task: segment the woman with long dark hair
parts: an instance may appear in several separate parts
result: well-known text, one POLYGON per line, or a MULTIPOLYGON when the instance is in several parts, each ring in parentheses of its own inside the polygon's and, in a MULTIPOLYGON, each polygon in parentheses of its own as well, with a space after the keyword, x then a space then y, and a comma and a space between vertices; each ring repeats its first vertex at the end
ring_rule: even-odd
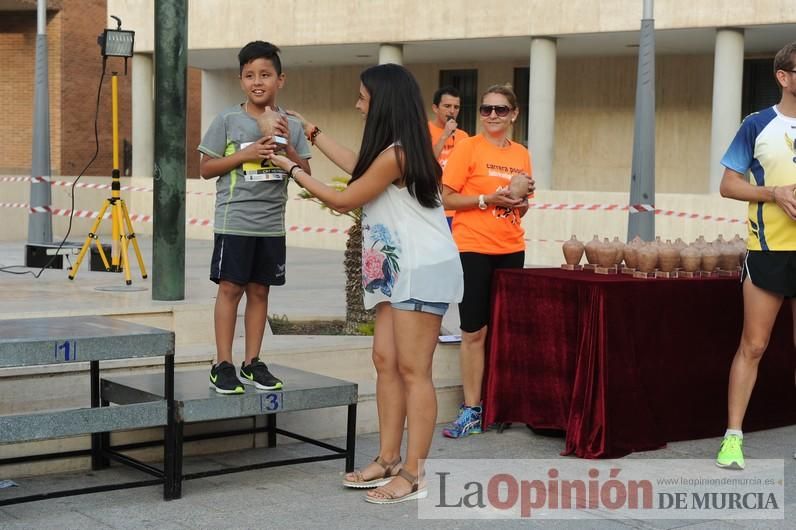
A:
POLYGON ((463 290, 461 263, 441 206, 441 170, 433 155, 422 98, 416 81, 409 71, 399 65, 385 64, 363 70, 356 108, 365 116, 365 128, 359 154, 345 148, 296 113, 291 113, 302 121, 307 138, 352 178, 345 190, 337 191, 314 178, 285 156, 273 156, 272 161, 287 171, 294 180, 334 210, 343 213, 362 206, 363 237, 362 276, 365 306, 376 310, 373 359, 377 374, 376 398, 379 419, 380 449, 375 461, 362 469, 346 475, 343 485, 353 488, 377 488, 367 493, 366 501, 379 504, 388 504, 426 497, 427 493, 419 463, 429 452, 437 414, 436 396, 432 380, 432 361, 442 318, 449 304, 461 301, 463 290), (400 450, 405 420, 409 428, 406 460, 401 464, 400 450))

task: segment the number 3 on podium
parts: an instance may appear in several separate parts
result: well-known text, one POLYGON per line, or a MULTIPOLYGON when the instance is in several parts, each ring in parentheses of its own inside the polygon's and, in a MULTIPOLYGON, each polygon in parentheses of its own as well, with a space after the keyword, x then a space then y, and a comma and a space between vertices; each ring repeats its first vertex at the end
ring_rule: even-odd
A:
POLYGON ((272 412, 277 411, 282 409, 282 397, 281 393, 268 393, 266 394, 262 394, 260 399, 261 403, 261 410, 264 412, 272 412))

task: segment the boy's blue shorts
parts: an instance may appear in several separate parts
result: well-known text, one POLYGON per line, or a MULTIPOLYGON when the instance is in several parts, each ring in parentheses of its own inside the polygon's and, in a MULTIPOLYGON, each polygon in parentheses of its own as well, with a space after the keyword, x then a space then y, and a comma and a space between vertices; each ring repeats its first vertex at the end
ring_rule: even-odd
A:
POLYGON ((217 283, 223 280, 242 285, 249 283, 258 283, 266 285, 284 285, 286 278, 286 236, 265 237, 216 234, 211 265, 210 280, 217 283))

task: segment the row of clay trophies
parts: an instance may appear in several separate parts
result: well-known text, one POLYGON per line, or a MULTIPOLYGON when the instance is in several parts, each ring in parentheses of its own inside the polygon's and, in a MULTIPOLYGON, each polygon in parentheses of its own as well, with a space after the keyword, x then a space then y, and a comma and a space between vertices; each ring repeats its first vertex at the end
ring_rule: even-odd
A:
POLYGON ((602 274, 632 274, 636 277, 646 278, 655 277, 674 278, 678 277, 687 278, 715 276, 738 276, 746 251, 746 243, 737 233, 732 240, 725 240, 722 235, 712 242, 707 242, 702 235, 690 245, 678 238, 672 243, 670 239, 663 243, 658 236, 655 241, 649 242, 642 241, 637 235, 630 243, 625 244, 616 237, 611 241, 605 237, 602 242, 597 235, 585 245, 573 235, 562 247, 566 263, 562 265, 562 269, 573 270, 587 269, 602 274), (579 265, 585 253, 587 265, 579 265))

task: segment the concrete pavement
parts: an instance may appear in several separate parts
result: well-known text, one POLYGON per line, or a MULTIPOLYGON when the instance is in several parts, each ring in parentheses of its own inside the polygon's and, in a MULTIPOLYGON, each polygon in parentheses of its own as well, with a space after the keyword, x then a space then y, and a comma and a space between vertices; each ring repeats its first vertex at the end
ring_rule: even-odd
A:
MULTIPOLYGON (((183 482, 183 499, 164 502, 161 487, 149 487, 44 501, 0 508, 0 529, 51 528, 109 528, 116 529, 149 528, 167 529, 188 528, 391 528, 481 528, 489 524, 505 528, 646 528, 659 529, 682 528, 792 528, 796 509, 796 462, 791 457, 796 426, 747 434, 747 465, 754 466, 754 458, 785 458, 786 494, 786 520, 728 522, 689 520, 619 520, 591 519, 582 521, 534 520, 497 521, 419 520, 416 502, 409 502, 392 506, 376 506, 363 501, 364 492, 341 487, 342 461, 306 464, 226 475, 183 482)), ((523 426, 514 426, 500 434, 494 431, 460 440, 443 439, 437 430, 431 450, 431 458, 532 458, 559 459, 564 446, 562 438, 535 435, 523 426)), ((271 450, 259 449, 188 459, 185 470, 202 469, 224 463, 241 463, 281 456, 306 456, 316 450, 303 444, 289 444, 271 450)), ((632 454, 631 459, 668 458, 688 459, 713 458, 718 442, 717 438, 673 443, 663 450, 632 454)), ((378 451, 378 436, 371 434, 358 437, 357 465, 365 465, 378 451)), ((33 483, 40 481, 58 482, 59 486, 91 483, 99 479, 93 472, 64 476, 29 479, 33 483)), ((116 466, 110 473, 133 478, 136 473, 116 466)), ((20 481, 23 486, 36 487, 26 481, 20 481)), ((343 444, 343 439, 334 439, 333 443, 343 444)))
MULTIPOLYGON (((690 520, 643 521, 594 519, 583 521, 530 520, 516 521, 419 520, 415 501, 393 506, 375 506, 362 501, 364 492, 341 488, 342 461, 314 463, 232 474, 184 482, 182 500, 163 502, 161 488, 156 486, 50 500, 0 508, 0 529, 45 528, 270 528, 278 526, 289 528, 479 528, 493 524, 510 528, 752 528, 792 528, 796 519, 796 463, 791 457, 796 445, 796 426, 746 434, 747 465, 754 466, 754 459, 783 459, 785 467, 786 520, 726 522, 690 520)), ((67 281, 65 271, 47 270, 38 281, 31 277, 0 274, 4 304, 0 304, 0 318, 23 314, 89 313, 101 307, 133 309, 151 303, 151 292, 102 292, 96 288, 124 283, 118 275, 89 272, 86 263, 74 282, 67 281)), ((291 318, 342 317, 342 256, 340 252, 290 248, 288 252, 288 285, 273 291, 269 313, 284 314, 291 318)), ((501 434, 494 431, 460 440, 443 439, 438 425, 431 451, 431 458, 559 459, 565 443, 562 438, 535 435, 523 426, 515 426, 501 434)), ((15 479, 20 487, 0 491, 0 497, 25 493, 43 487, 76 487, 97 482, 116 482, 119 477, 142 478, 137 472, 114 465, 111 470, 15 479)), ((215 295, 215 286, 206 279, 211 246, 210 242, 192 241, 186 257, 186 303, 205 303, 215 295)), ((285 444, 271 450, 261 449, 188 458, 186 470, 272 458, 311 455, 315 448, 302 444, 285 444)), ((664 449, 632 454, 625 459, 713 459, 719 442, 717 438, 673 443, 664 449)), ((357 466, 365 465, 378 453, 378 435, 368 433, 357 438, 357 466)), ((4 243, 0 245, 0 265, 22 264, 23 243, 4 243)), ((134 268, 133 285, 151 286, 139 278, 134 268)), ((144 254, 150 255, 150 242, 143 241, 144 254)), ((331 442, 340 445, 344 440, 336 439, 331 442)))

